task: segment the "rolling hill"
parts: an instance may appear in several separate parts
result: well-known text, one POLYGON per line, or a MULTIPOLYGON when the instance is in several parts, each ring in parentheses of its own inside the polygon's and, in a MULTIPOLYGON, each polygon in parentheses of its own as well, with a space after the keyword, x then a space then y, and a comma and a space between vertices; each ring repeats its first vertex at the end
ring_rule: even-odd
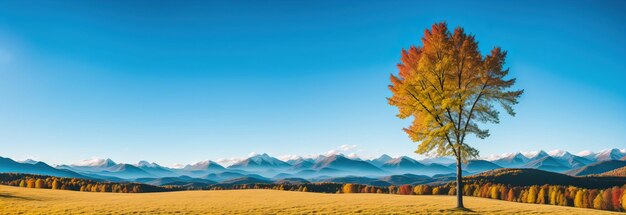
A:
POLYGON ((616 186, 623 186, 626 182, 626 178, 620 177, 600 177, 596 176, 578 177, 552 172, 534 169, 513 168, 511 169, 499 169, 486 172, 471 176, 464 177, 464 182, 468 183, 487 182, 511 185, 512 186, 549 185, 556 185, 573 186, 591 189, 601 189, 616 186))
POLYGON ((346 177, 341 177, 331 178, 322 180, 320 181, 326 182, 343 183, 364 184, 374 186, 378 186, 385 187, 391 185, 391 183, 379 179, 373 178, 364 177, 352 176, 344 176, 346 177))
POLYGON ((173 177, 151 178, 139 178, 133 181, 137 182, 157 186, 174 185, 186 187, 204 187, 218 183, 212 180, 204 179, 194 178, 187 176, 181 176, 179 177, 173 177))
POLYGON ((624 167, 618 168, 610 171, 599 174, 599 176, 607 176, 622 177, 626 177, 626 166, 624 167))
POLYGON ((607 160, 603 161, 599 161, 577 169, 572 170, 565 172, 566 174, 574 176, 580 176, 597 174, 601 174, 605 172, 609 171, 622 167, 626 166, 626 161, 614 160, 607 160))
POLYGON ((299 178, 285 178, 280 180, 279 180, 274 183, 279 184, 302 184, 309 183, 311 182, 305 179, 299 178))
POLYGON ((232 185, 251 184, 270 184, 274 182, 268 179, 264 179, 260 177, 255 177, 245 176, 247 177, 243 177, 226 180, 219 183, 220 185, 224 185, 228 186, 232 185))
POLYGON ((471 160, 462 166, 463 170, 468 172, 477 173, 495 169, 503 168, 502 167, 494 163, 488 161, 482 160, 471 160))
POLYGON ((394 185, 400 185, 409 184, 413 185, 418 184, 422 184, 429 183, 433 181, 433 178, 432 178, 428 176, 420 175, 408 174, 404 174, 402 175, 396 175, 388 176, 380 178, 380 180, 387 182, 394 185))

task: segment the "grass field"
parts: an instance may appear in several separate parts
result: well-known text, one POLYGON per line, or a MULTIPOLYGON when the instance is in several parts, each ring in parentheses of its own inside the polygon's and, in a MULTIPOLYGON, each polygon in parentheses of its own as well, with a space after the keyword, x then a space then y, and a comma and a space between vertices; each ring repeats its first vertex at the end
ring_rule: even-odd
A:
POLYGON ((464 212, 451 210, 454 206, 455 200, 453 196, 410 196, 379 194, 327 194, 264 190, 199 191, 193 191, 158 193, 125 194, 111 193, 93 193, 0 186, 0 214, 243 214, 379 214, 536 214, 624 214, 594 210, 546 205, 526 204, 470 197, 466 197, 466 206, 474 212, 464 212))

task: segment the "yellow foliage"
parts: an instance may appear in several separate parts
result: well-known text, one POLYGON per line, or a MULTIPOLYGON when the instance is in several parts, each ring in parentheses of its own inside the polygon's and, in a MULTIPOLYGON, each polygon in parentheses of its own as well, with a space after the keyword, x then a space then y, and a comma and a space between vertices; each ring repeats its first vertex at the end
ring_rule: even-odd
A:
POLYGON ((441 193, 440 192, 440 188, 439 187, 435 187, 434 189, 433 187, 432 194, 435 195, 440 195, 441 193))
POLYGON ((595 209, 602 209, 602 201, 603 203, 602 195, 600 194, 598 194, 593 201, 593 205, 595 209))
POLYGON ((574 202, 574 206, 577 207, 583 207, 583 205, 584 197, 583 199, 584 190, 578 190, 575 197, 574 202))
POLYGON ((498 187, 494 186, 493 185, 490 189, 490 197, 493 199, 499 199, 500 195, 500 193, 498 187))
POLYGON ((526 203, 534 203, 536 202, 537 194, 537 186, 531 186, 529 189, 526 203))
POLYGON ((52 187, 50 188, 55 189, 60 189, 60 182, 59 184, 58 180, 55 179, 52 184, 52 187))
POLYGON ((621 204, 623 209, 626 210, 626 193, 625 191, 622 195, 621 200, 621 204))
POLYGON ((349 184, 344 184, 342 188, 342 192, 345 193, 357 193, 357 187, 358 189, 357 185, 351 184, 347 183, 349 184))
POLYGON ((27 183, 27 187, 30 188, 35 188, 35 180, 33 179, 28 179, 27 183))
POLYGON ((478 155, 478 151, 463 142, 467 134, 473 134, 480 138, 488 137, 488 131, 479 128, 477 122, 499 122, 498 112, 492 104, 500 104, 507 113, 514 115, 512 107, 524 91, 506 91, 515 84, 515 79, 507 79, 508 69, 504 68, 504 61, 506 57, 506 52, 497 47, 491 50, 489 54, 483 56, 478 49, 478 44, 473 35, 468 35, 460 26, 451 33, 446 23, 435 23, 432 28, 426 30, 422 42, 422 46, 412 46, 407 50, 402 50, 400 62, 397 67, 399 71, 397 76, 391 75, 389 88, 393 95, 388 100, 389 104, 397 107, 399 111, 397 116, 402 119, 413 117, 412 125, 404 130, 414 142, 420 142, 416 151, 420 154, 433 153, 440 156, 458 156, 464 161, 478 155))
POLYGON ((43 180, 41 179, 37 179, 35 182, 35 188, 45 188, 45 185, 43 180))

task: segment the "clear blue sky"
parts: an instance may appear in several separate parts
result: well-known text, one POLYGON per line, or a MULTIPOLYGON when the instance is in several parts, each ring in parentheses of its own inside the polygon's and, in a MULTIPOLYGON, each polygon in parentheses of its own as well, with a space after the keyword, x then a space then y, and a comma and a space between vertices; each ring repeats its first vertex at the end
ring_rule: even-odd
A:
POLYGON ((53 163, 70 163, 92 157, 109 157, 120 162, 154 161, 167 165, 210 159, 247 156, 250 152, 265 152, 275 155, 322 153, 342 145, 357 145, 344 153, 355 152, 366 157, 387 153, 393 155, 411 155, 416 147, 400 129, 411 122, 395 119, 396 109, 387 104, 389 74, 395 73, 401 49, 420 42, 423 30, 435 22, 446 21, 453 27, 459 25, 477 36, 482 52, 498 45, 509 52, 507 65, 525 93, 516 109, 518 114, 515 118, 503 115, 501 124, 491 127, 492 137, 472 142, 484 155, 517 151, 563 149, 574 152, 626 146, 626 26, 626 1, 470 1, 391 1, 223 1, 217 2, 97 1, 57 1, 53 2, 1 1, 0 6, 0 156, 22 159, 29 157, 53 163))

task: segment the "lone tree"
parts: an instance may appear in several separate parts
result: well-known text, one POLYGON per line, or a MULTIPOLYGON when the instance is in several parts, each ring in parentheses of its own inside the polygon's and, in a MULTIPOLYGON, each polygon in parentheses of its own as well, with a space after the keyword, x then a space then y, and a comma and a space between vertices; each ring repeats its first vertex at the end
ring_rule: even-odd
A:
POLYGON ((478 49, 478 44, 473 35, 466 34, 463 28, 457 27, 453 33, 448 30, 446 22, 433 24, 432 29, 427 29, 422 40, 423 46, 412 46, 407 50, 402 50, 401 61, 398 65, 399 72, 398 76, 391 74, 391 85, 389 85, 392 95, 388 100, 389 104, 397 107, 399 111, 398 117, 402 119, 413 117, 412 125, 403 129, 414 142, 419 142, 418 148, 415 152, 419 154, 429 154, 439 156, 456 156, 457 176, 456 180, 457 208, 464 208, 462 196, 463 189, 462 176, 462 164, 469 159, 477 157, 480 152, 465 142, 467 134, 472 134, 482 139, 489 136, 488 130, 479 128, 479 123, 499 123, 499 112, 495 109, 494 104, 498 104, 509 114, 514 116, 513 104, 517 104, 523 90, 508 90, 515 84, 515 79, 507 79, 508 69, 503 67, 505 62, 506 52, 497 47, 493 48, 488 55, 483 56, 478 49))

